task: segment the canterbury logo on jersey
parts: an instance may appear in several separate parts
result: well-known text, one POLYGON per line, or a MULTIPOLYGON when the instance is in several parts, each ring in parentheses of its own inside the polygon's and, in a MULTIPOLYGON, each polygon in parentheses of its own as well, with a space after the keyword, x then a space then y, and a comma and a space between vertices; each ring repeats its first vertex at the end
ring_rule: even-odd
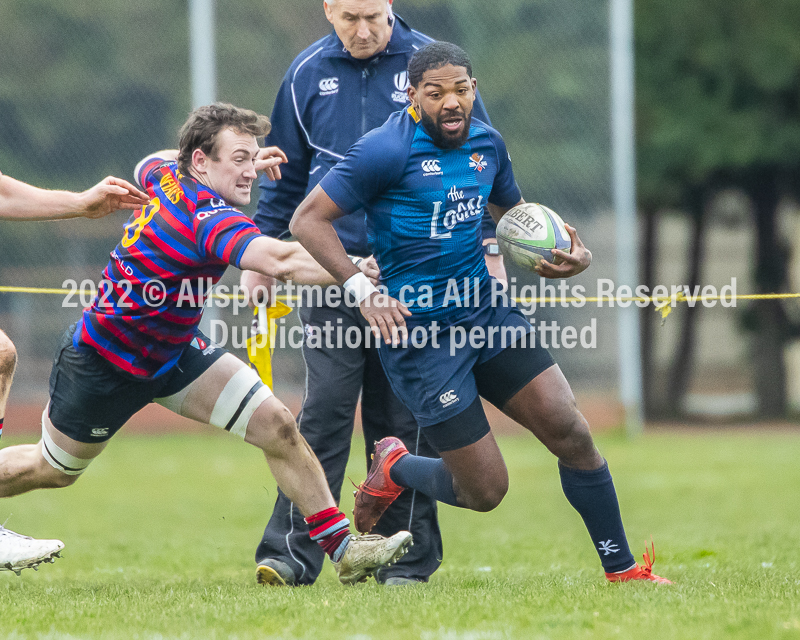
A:
POLYGON ((431 160, 426 160, 421 163, 421 167, 423 171, 423 176, 428 176, 443 175, 439 162, 436 158, 431 160))
POLYGON ((445 408, 459 401, 457 395, 453 389, 447 391, 439 396, 439 400, 443 408, 445 408))
POLYGON ((339 81, 338 77, 332 77, 320 80, 319 84, 320 92, 320 96, 329 95, 337 93, 339 89, 339 81))
POLYGON ((404 103, 408 101, 407 93, 406 91, 409 84, 407 70, 394 75, 394 86, 396 90, 392 94, 392 98, 394 102, 404 103))

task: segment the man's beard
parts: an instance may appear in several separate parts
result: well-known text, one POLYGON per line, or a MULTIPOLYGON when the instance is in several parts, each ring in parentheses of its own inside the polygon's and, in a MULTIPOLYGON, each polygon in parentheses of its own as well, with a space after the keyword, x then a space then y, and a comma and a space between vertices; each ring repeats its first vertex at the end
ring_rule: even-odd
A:
POLYGON ((472 110, 468 113, 464 114, 464 126, 460 134, 456 137, 450 135, 435 122, 433 118, 424 111, 420 105, 419 110, 419 114, 422 123, 426 131, 432 139, 435 146, 445 149, 456 149, 462 146, 468 140, 471 121, 472 110))

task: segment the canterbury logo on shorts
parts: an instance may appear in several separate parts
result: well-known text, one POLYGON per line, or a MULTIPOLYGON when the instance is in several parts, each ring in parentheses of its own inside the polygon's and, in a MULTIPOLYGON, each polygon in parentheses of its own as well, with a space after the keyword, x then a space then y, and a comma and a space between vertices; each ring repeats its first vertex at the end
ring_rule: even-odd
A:
POLYGON ((453 405, 460 400, 459 399, 456 394, 454 390, 450 390, 438 396, 443 408, 453 405))

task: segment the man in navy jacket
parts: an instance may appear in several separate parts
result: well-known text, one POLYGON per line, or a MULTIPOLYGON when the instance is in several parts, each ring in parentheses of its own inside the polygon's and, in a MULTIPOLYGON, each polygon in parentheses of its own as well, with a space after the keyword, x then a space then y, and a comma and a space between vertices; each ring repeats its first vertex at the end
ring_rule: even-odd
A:
MULTIPOLYGON (((288 225, 296 207, 361 136, 384 123, 390 114, 407 106, 407 63, 415 51, 433 40, 414 30, 392 12, 392 0, 326 0, 323 7, 335 30, 303 51, 291 65, 278 92, 271 118, 273 126, 265 144, 281 147, 289 161, 281 167, 282 179, 274 182, 261 179, 262 193, 254 221, 267 236, 289 239, 288 225)), ((436 458, 409 411, 393 393, 381 365, 376 346, 366 347, 364 336, 368 327, 357 306, 313 304, 304 301, 299 311, 307 338, 303 348, 308 373, 303 407, 298 418, 300 430, 322 463, 334 498, 339 498, 349 453, 357 400, 362 393, 362 418, 368 463, 376 441, 391 435, 399 437, 413 453, 436 458), (350 327, 358 328, 363 339, 358 347, 336 344, 330 349, 323 340, 313 344, 307 337, 325 329, 326 324, 344 336, 350 327)), ((263 584, 313 584, 325 560, 315 543, 310 544, 306 525, 296 508, 281 492, 256 554, 258 581, 263 584)), ((440 565, 443 550, 434 501, 420 493, 408 491, 392 504, 373 531, 386 536, 407 528, 414 535, 414 547, 400 562, 379 572, 377 580, 391 586, 426 580, 440 565)), ((334 225, 347 254, 363 257, 370 255, 363 211, 339 219, 334 225)), ((492 275, 505 279, 501 256, 497 250, 493 222, 487 212, 482 225, 487 264, 492 275)), ((252 272, 244 272, 241 284, 250 290, 275 284, 252 272)), ((479 97, 474 106, 474 117, 490 122, 479 97)))

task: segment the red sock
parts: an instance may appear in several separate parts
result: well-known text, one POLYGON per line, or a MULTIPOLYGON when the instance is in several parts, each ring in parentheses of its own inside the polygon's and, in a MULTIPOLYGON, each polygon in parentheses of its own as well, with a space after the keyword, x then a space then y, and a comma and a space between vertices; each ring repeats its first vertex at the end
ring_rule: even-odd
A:
POLYGON ((4 418, 0 418, 0 437, 2 437, 3 428, 3 424, 4 418))
POLYGON ((304 519, 309 526, 311 539, 317 542, 334 562, 338 562, 343 554, 350 536, 349 521, 344 514, 335 507, 331 507, 304 519))

